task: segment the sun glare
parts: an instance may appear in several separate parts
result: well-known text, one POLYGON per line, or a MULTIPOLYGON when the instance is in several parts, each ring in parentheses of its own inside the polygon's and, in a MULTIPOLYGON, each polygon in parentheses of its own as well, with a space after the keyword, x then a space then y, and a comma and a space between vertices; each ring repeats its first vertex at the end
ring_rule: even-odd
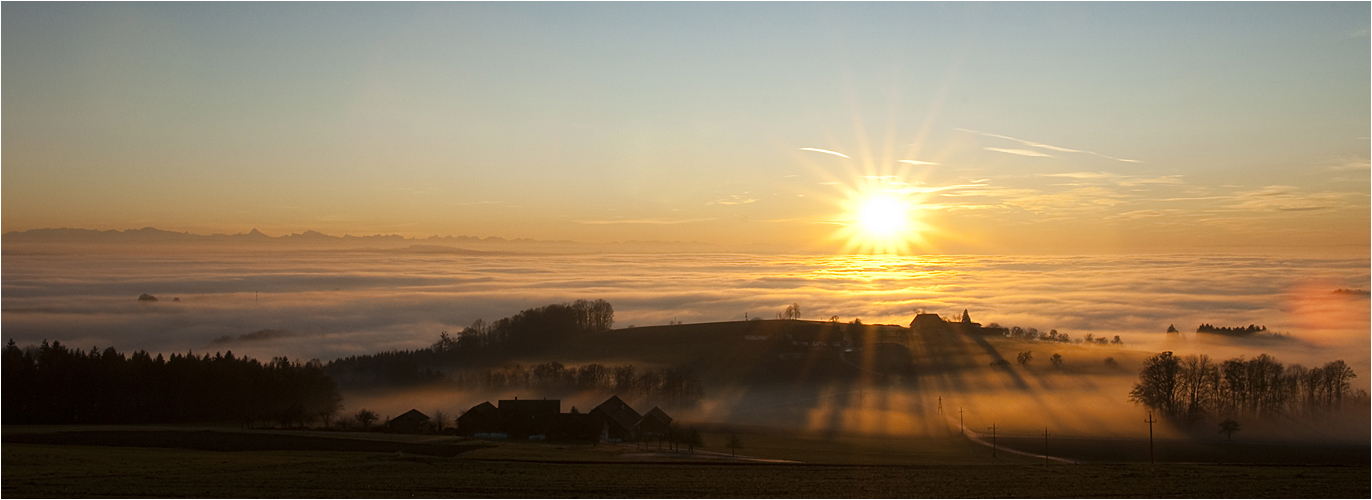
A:
POLYGON ((865 194, 855 193, 844 203, 847 212, 842 226, 835 235, 844 240, 844 251, 868 254, 909 254, 914 246, 926 246, 921 234, 924 226, 916 216, 918 212, 911 199, 887 192, 865 194))
POLYGON ((864 233, 874 237, 888 238, 905 230, 907 226, 908 207, 904 202, 885 196, 877 196, 863 202, 857 214, 858 221, 864 233))

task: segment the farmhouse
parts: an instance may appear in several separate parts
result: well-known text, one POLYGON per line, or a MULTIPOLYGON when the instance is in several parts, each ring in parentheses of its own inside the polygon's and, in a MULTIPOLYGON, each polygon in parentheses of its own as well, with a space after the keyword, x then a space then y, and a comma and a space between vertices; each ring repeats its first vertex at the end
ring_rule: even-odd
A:
POLYGON ((539 440, 543 439, 621 442, 665 434, 673 419, 659 408, 653 408, 645 418, 615 395, 611 397, 587 413, 581 413, 574 408, 568 413, 560 413, 560 400, 551 399, 527 400, 521 399, 499 400, 497 405, 485 402, 475 406, 457 418, 458 433, 470 437, 494 437, 539 440))
POLYGON ((415 409, 412 409, 404 413, 387 421, 385 425, 390 432, 401 433, 419 433, 431 426, 430 417, 415 409))
POLYGON ((966 335, 1004 335, 1007 330, 999 327, 984 327, 979 323, 971 322, 969 312, 965 309, 959 321, 948 321, 936 314, 930 313, 918 313, 910 324, 910 328, 920 335, 955 333, 966 335))

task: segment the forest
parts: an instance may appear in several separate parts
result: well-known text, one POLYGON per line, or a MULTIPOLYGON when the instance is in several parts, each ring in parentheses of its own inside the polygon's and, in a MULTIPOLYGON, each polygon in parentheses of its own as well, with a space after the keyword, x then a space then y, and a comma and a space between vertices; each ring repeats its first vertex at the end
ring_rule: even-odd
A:
POLYGON ((444 370, 496 365, 513 356, 540 352, 562 345, 577 334, 609 330, 613 325, 613 307, 605 300, 578 300, 571 303, 553 304, 521 311, 515 315, 488 323, 479 319, 456 335, 442 332, 437 342, 425 349, 391 351, 343 358, 326 363, 324 370, 342 385, 350 387, 408 386, 435 383, 445 380, 444 370))
POLYGON ((1266 326, 1259 326, 1250 324, 1246 327, 1219 327, 1209 324, 1200 324, 1196 330, 1196 333, 1203 333, 1234 336, 1245 336, 1267 332, 1266 326))
POLYGON ((1176 356, 1170 350, 1147 358, 1129 395, 1130 400, 1154 410, 1162 417, 1176 423, 1192 423, 1207 418, 1244 418, 1262 420, 1281 416, 1305 419, 1316 419, 1349 406, 1368 405, 1368 394, 1363 390, 1353 391, 1350 383, 1357 375, 1343 360, 1329 362, 1322 366, 1307 368, 1297 364, 1285 365, 1266 353, 1247 360, 1240 357, 1218 362, 1205 355, 1176 356))
POLYGON ((11 339, 3 350, 3 416, 5 424, 140 424, 149 423, 232 422, 248 425, 258 422, 272 422, 283 426, 306 425, 316 420, 329 420, 342 408, 342 397, 318 361, 301 364, 280 356, 265 363, 227 353, 201 356, 191 353, 153 356, 141 350, 126 356, 113 348, 71 349, 57 341, 20 350, 11 339))

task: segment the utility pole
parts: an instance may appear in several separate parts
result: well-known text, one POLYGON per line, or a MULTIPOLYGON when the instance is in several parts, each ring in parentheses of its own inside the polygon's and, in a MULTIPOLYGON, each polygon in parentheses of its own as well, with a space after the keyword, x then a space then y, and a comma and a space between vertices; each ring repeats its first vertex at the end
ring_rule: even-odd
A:
POLYGON ((1144 421, 1149 424, 1150 452, 1150 465, 1154 465, 1154 449, 1153 428, 1153 424, 1157 422, 1153 417, 1152 413, 1150 410, 1147 420, 1144 421))
POLYGON ((993 422, 993 425, 988 429, 992 430, 993 436, 993 458, 996 457, 996 426, 993 422))
POLYGON ((964 426, 963 421, 963 410, 960 406, 959 411, 960 434, 965 434, 964 426))
POLYGON ((942 416, 942 406, 941 399, 942 401, 941 395, 938 399, 938 415, 942 416))
POLYGON ((1045 466, 1049 465, 1048 450, 1048 439, 1049 433, 1047 427, 1045 427, 1044 436, 1044 450, 1045 466))

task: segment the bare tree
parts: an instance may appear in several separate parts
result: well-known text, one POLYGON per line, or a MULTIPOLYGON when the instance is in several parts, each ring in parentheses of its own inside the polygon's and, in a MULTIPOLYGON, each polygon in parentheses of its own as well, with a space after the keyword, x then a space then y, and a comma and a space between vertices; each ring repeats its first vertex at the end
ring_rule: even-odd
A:
POLYGON ((693 455, 695 447, 704 447, 704 441, 700 433, 693 427, 688 429, 686 437, 686 443, 689 448, 689 450, 693 455))
POLYGON ((786 319, 798 319, 801 315, 801 311, 798 303, 794 303, 786 307, 782 315, 786 319))
POLYGON ((361 409, 353 417, 364 430, 371 427, 371 425, 377 421, 378 415, 373 411, 366 409, 361 409))
POLYGON ((1129 399, 1134 402, 1159 411, 1166 417, 1175 418, 1178 414, 1178 374, 1180 370, 1180 364, 1178 359, 1172 352, 1166 351, 1145 359, 1144 366, 1139 375, 1139 381, 1135 384, 1130 392, 1129 399))
POLYGON ((448 427, 450 418, 448 414, 441 410, 435 410, 433 413, 433 423, 435 424, 437 432, 441 434, 446 427, 448 427))
POLYGON ((1032 360, 1032 351, 1026 351, 1018 354, 1017 357, 1017 362, 1023 366, 1027 366, 1027 363, 1032 360))
POLYGON ((1054 353, 1050 358, 1051 364, 1056 368, 1061 368, 1063 361, 1062 357, 1059 353, 1054 353))
POLYGON ((735 434, 730 435, 725 445, 731 449, 731 456, 736 456, 736 449, 745 447, 744 446, 743 442, 739 436, 735 434))
POLYGON ((1240 424, 1236 421, 1232 419, 1226 419, 1218 424, 1220 429, 1220 433, 1226 434, 1228 439, 1232 441, 1232 434, 1240 429, 1240 424))

